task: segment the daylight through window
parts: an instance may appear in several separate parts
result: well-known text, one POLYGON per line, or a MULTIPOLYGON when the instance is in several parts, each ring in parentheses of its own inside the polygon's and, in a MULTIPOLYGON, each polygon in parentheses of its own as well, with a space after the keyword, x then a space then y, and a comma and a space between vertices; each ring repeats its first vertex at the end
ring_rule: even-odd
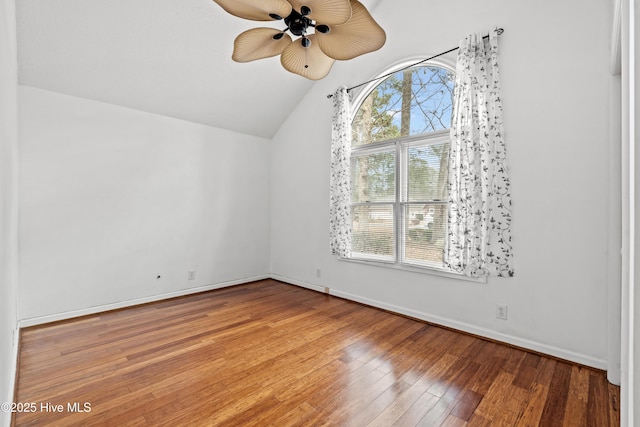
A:
POLYGON ((395 73, 376 86, 363 100, 356 111, 352 123, 351 182, 352 258, 442 269, 446 234, 448 202, 447 187, 449 139, 454 81, 454 72, 441 66, 423 65, 395 73))

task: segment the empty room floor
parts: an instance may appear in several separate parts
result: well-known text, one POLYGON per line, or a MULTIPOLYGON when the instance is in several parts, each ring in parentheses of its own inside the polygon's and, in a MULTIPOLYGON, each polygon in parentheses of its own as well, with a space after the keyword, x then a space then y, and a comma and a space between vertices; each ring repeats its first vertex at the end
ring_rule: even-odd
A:
POLYGON ((16 404, 22 405, 13 417, 16 426, 64 425, 91 426, 386 426, 619 426, 619 388, 608 383, 604 372, 518 349, 277 281, 265 280, 22 330, 16 404))

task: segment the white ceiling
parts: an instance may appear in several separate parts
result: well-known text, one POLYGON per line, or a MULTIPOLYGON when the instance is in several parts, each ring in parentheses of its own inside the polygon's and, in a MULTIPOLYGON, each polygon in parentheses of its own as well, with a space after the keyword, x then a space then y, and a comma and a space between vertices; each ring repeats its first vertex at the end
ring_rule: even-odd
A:
MULTIPOLYGON (((278 56, 241 65, 231 60, 234 37, 242 31, 257 26, 278 26, 274 23, 258 23, 231 16, 210 0, 16 0, 17 12, 19 84, 31 86, 259 136, 270 138, 314 83, 281 68, 278 56)), ((371 10, 377 0, 361 1, 371 10)))

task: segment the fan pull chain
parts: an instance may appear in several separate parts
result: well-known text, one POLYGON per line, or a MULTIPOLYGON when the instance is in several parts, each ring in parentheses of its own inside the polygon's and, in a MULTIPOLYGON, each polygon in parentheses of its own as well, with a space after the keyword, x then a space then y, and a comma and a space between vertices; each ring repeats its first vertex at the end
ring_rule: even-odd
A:
POLYGON ((308 49, 311 43, 311 42, 306 36, 306 32, 302 37, 302 42, 301 40, 302 45, 305 49, 305 63, 304 68, 307 69, 309 68, 308 61, 308 49))
POLYGON ((305 52, 305 63, 304 68, 307 69, 309 68, 308 61, 308 50, 306 47, 305 52))

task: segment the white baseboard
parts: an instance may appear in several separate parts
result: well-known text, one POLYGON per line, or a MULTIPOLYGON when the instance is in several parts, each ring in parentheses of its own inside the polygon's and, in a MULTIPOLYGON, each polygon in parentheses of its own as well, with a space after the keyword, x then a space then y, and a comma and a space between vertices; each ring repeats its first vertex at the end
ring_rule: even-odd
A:
POLYGON ((130 300, 91 307, 84 309, 77 310, 38 317, 23 319, 19 320, 18 325, 22 328, 44 324, 79 317, 112 310, 120 309, 182 296, 223 288, 270 278, 270 275, 264 275, 244 278, 236 280, 207 285, 195 288, 190 288, 168 293, 161 294, 130 300))
MULTIPOLYGON (((395 305, 349 293, 330 289, 329 294, 346 299, 425 321, 500 342, 541 353, 601 370, 607 370, 607 361, 569 350, 557 347, 480 327, 467 323, 395 305)), ((271 278, 294 285, 320 292, 325 293, 325 288, 298 280, 278 275, 272 274, 271 278)))
MULTIPOLYGON (((607 370, 607 361, 569 350, 557 347, 480 327, 467 323, 395 305, 349 293, 330 289, 328 294, 411 317, 428 322, 519 347, 602 370, 607 370)), ((193 288, 110 304, 102 305, 74 311, 20 320, 18 324, 19 328, 33 326, 128 307, 202 292, 270 278, 319 292, 324 293, 325 287, 275 274, 267 274, 193 288)), ((16 345, 16 364, 17 362, 17 343, 16 345)))

